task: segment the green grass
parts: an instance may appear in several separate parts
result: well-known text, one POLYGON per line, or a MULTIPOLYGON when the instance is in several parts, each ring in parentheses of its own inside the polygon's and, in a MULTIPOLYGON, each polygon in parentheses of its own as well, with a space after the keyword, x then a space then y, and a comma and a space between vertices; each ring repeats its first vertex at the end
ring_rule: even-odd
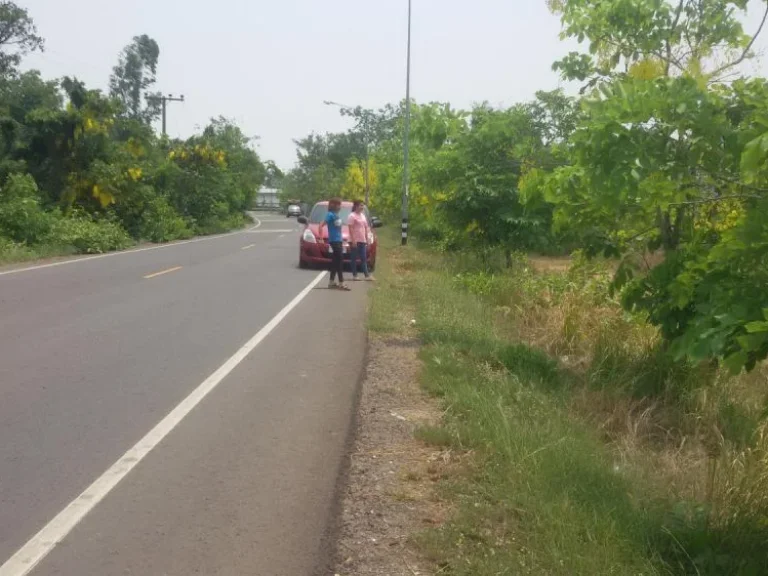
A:
MULTIPOLYGON (((10 265, 52 258, 74 256, 80 254, 87 254, 107 252, 116 249, 102 242, 96 234, 96 238, 80 237, 75 238, 73 244, 60 243, 50 243, 29 245, 12 241, 0 235, 0 266, 10 265)), ((198 227, 195 231, 189 230, 179 231, 172 240, 181 240, 193 237, 195 233, 200 236, 219 234, 244 228, 253 225, 253 220, 247 215, 234 214, 227 219, 213 220, 198 227)), ((113 243, 113 246, 118 246, 117 250, 131 248, 135 243, 126 236, 125 241, 113 243)), ((86 231, 97 232, 98 228, 89 222, 86 231)))
MULTIPOLYGON (((404 330, 404 311, 416 318, 416 329, 423 343, 421 385, 441 401, 446 414, 440 426, 421 429, 416 435, 427 443, 473 455, 466 470, 441 483, 441 492, 456 508, 449 523, 414 536, 417 543, 443 574, 458 575, 538 574, 542 575, 657 574, 713 576, 723 574, 755 575, 767 573, 768 557, 764 497, 757 495, 768 486, 754 479, 760 475, 740 475, 749 485, 730 486, 739 497, 719 504, 731 508, 712 511, 712 499, 684 499, 655 480, 651 447, 638 449, 628 464, 589 418, 574 408, 574 399, 582 391, 629 399, 676 389, 667 399, 672 404, 687 396, 696 372, 668 365, 652 350, 640 355, 620 354, 616 345, 599 352, 594 363, 582 374, 566 371, 546 349, 509 336, 520 332, 500 315, 499 305, 515 305, 503 296, 516 288, 500 277, 505 291, 456 275, 459 265, 412 247, 402 249, 382 235, 383 252, 379 261, 379 284, 372 297, 370 325, 373 331, 398 334, 404 330), (611 378, 619 378, 623 384, 610 389, 611 378)), ((738 409, 726 404, 720 410, 732 433, 746 442, 756 423, 738 409)), ((764 471, 762 451, 740 462, 764 471)), ((547 290, 567 292, 564 281, 558 279, 547 290)), ((558 328, 557 338, 562 338, 567 319, 558 328)), ((559 340, 551 349, 568 347, 559 340)), ((577 332, 581 320, 574 314, 577 332)))
POLYGON ((49 258, 70 256, 75 254, 76 250, 71 247, 51 246, 47 245, 30 247, 22 244, 17 244, 8 242, 4 242, 0 238, 0 266, 9 265, 49 258))

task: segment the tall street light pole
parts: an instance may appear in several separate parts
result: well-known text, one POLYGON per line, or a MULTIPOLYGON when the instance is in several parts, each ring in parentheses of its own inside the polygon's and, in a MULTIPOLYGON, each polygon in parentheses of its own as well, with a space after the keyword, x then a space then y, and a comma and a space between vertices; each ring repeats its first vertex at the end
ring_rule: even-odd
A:
POLYGON ((412 0, 408 0, 408 16, 407 65, 406 88, 405 118, 404 135, 404 157, 403 180, 402 203, 402 221, 401 225, 402 245, 407 245, 408 237, 408 210, 409 188, 410 175, 409 174, 409 141, 411 108, 410 89, 411 61, 411 31, 412 9, 412 0))
MULTIPOLYGON (((365 152, 364 175, 365 199, 365 204, 368 205, 370 200, 370 147, 368 131, 369 127, 365 121, 362 118, 358 120, 358 127, 362 126, 361 131, 364 141, 365 152)), ((354 115, 355 111, 361 109, 330 101, 324 101, 325 105, 338 107, 350 115, 354 115)), ((366 115, 369 111, 363 110, 360 114, 366 115)))

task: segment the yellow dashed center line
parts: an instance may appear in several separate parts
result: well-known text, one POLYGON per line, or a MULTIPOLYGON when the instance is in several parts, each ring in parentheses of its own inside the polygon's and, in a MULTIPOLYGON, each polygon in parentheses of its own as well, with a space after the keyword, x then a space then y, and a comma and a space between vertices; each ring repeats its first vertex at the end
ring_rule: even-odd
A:
POLYGON ((250 249, 256 246, 256 244, 252 244, 245 246, 241 248, 241 250, 245 250, 250 249))
POLYGON ((150 279, 163 275, 177 271, 182 269, 184 267, 180 266, 176 266, 178 267, 175 267, 164 270, 144 276, 144 279, 150 279))

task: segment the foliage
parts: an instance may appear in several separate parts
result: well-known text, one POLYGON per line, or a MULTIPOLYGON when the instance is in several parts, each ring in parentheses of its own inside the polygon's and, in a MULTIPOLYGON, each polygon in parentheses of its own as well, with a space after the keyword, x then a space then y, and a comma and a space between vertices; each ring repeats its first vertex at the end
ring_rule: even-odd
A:
POLYGON ((0 190, 0 235, 18 243, 24 243, 33 244, 44 240, 50 232, 52 225, 52 219, 49 214, 44 211, 40 205, 37 185, 31 176, 20 174, 11 174, 0 190))
POLYGON ((753 55, 752 47, 759 30, 752 36, 745 34, 737 13, 745 11, 749 0, 621 0, 610 2, 595 0, 551 0, 550 7, 561 15, 563 27, 562 36, 589 43, 589 55, 573 52, 554 66, 570 79, 588 80, 593 87, 600 79, 630 76, 652 79, 657 76, 686 75, 719 81, 731 74, 736 66, 753 55))
POLYGON ((766 199, 763 140, 766 130, 768 85, 763 79, 738 79, 727 85, 718 81, 738 72, 737 65, 751 56, 755 36, 746 36, 735 12, 746 8, 746 1, 713 0, 676 3, 640 0, 603 3, 590 0, 559 2, 564 35, 590 41, 590 54, 570 57, 556 65, 567 78, 589 79, 578 124, 564 147, 568 163, 535 181, 544 192, 544 198, 555 206, 554 227, 578 236, 588 253, 622 258, 614 282, 627 309, 645 312, 650 322, 659 327, 667 347, 676 359, 723 361, 731 370, 752 369, 768 355, 768 336, 762 329, 768 304, 763 294, 766 278, 766 199))
POLYGON ((519 182, 526 169, 537 164, 545 152, 545 135, 531 113, 530 107, 520 105, 507 110, 494 110, 484 106, 475 109, 472 113, 469 130, 452 146, 441 153, 440 163, 445 166, 442 175, 450 175, 450 183, 446 183, 449 197, 444 207, 450 221, 468 232, 469 236, 485 246, 501 246, 510 251, 514 249, 541 249, 548 239, 552 211, 547 203, 521 202, 519 194, 519 182))
POLYGON ((268 188, 279 189, 282 187, 286 174, 276 165, 274 161, 269 160, 264 163, 265 173, 264 182, 264 186, 268 188))
POLYGON ((125 231, 119 224, 105 220, 95 220, 85 214, 73 214, 55 220, 52 232, 51 243, 56 245, 71 246, 75 248, 78 253, 89 254, 98 254, 128 248, 133 242, 125 231))
POLYGON ((365 197, 366 181, 365 174, 366 168, 368 171, 368 179, 371 197, 375 197, 377 191, 379 186, 378 169, 376 161, 373 159, 369 160, 367 168, 364 160, 352 159, 346 170, 344 182, 340 190, 342 197, 363 200, 365 197))
POLYGON ((765 551, 768 465, 765 423, 760 423, 765 373, 731 378, 713 371, 671 361, 657 350, 656 334, 641 319, 625 313, 609 293, 609 271, 605 263, 578 258, 567 272, 536 271, 560 262, 537 259, 489 275, 472 254, 443 255, 418 247, 394 248, 394 235, 382 235, 381 248, 385 252, 371 304, 371 328, 381 336, 416 337, 423 343, 420 384, 440 400, 442 419, 416 433, 443 453, 442 464, 428 475, 441 477, 436 497, 452 509, 449 520, 415 535, 414 542, 439 571, 468 575, 499 574, 513 567, 526 574, 660 574, 679 575, 760 574, 768 558, 765 551))
POLYGON ((110 78, 110 95, 120 103, 122 112, 127 118, 144 123, 149 123, 158 117, 160 113, 160 103, 158 94, 148 94, 147 92, 156 82, 157 67, 160 50, 157 42, 146 35, 135 36, 132 43, 123 50, 110 78))
MULTIPOLYGON (((145 98, 155 82, 160 47, 149 36, 137 36, 123 52, 110 80, 110 96, 89 88, 81 81, 70 77, 51 81, 42 79, 38 71, 0 74, 0 238, 3 248, 18 257, 46 254, 56 250, 96 253, 125 247, 138 240, 162 242, 188 237, 196 233, 220 232, 243 225, 245 212, 265 177, 265 167, 240 129, 226 118, 213 119, 203 132, 186 140, 171 141, 157 135, 150 124, 159 110, 151 98, 145 104, 145 98)), ((19 49, 11 57, 4 52, 0 64, 19 61, 15 57, 42 46, 27 13, 9 2, 0 2, 0 52, 11 44, 19 49)))
MULTIPOLYGON (((500 111, 483 104, 470 112, 456 109, 445 103, 411 104, 409 214, 412 230, 427 233, 446 248, 466 243, 485 251, 501 249, 507 252, 523 248, 552 249, 561 241, 550 233, 551 209, 535 187, 529 186, 525 203, 518 188, 522 178, 537 169, 549 167, 561 159, 564 138, 572 131, 579 113, 575 102, 560 91, 538 93, 535 101, 500 111)), ((336 194, 349 198, 362 198, 364 194, 364 162, 366 147, 370 156, 371 208, 377 212, 393 215, 400 210, 403 186, 403 168, 404 102, 397 106, 388 105, 376 112, 361 108, 342 108, 342 114, 356 119, 356 126, 347 134, 313 135, 297 142, 298 165, 285 179, 285 198, 299 198, 308 203, 336 194)))
POLYGON ((23 56, 31 52, 43 50, 44 41, 37 33, 37 29, 27 10, 18 6, 14 1, 2 0, 0 4, 0 78, 6 78, 14 74, 23 56))

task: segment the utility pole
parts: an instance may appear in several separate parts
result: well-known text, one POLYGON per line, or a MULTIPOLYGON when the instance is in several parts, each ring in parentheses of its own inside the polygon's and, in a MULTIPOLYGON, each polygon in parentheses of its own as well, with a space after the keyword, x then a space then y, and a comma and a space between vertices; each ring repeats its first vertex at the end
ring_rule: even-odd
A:
POLYGON ((357 129, 363 135, 365 149, 364 170, 365 204, 368 205, 370 200, 370 144, 369 140, 370 122, 369 116, 373 112, 357 107, 352 107, 332 101, 325 100, 324 104, 330 106, 336 106, 342 110, 342 114, 357 117, 357 129))
POLYGON ((412 9, 412 0, 408 0, 407 65, 406 88, 405 118, 404 133, 404 157, 403 180, 402 207, 402 221, 401 225, 402 245, 407 245, 408 237, 408 214, 409 182, 410 178, 409 171, 409 139, 411 110, 410 89, 411 63, 411 31, 412 9))
POLYGON ((369 173, 370 167, 369 165, 370 161, 370 157, 369 144, 367 135, 366 134, 364 143, 365 147, 365 160, 364 171, 365 193, 365 201, 366 207, 369 203, 370 197, 370 178, 369 173))
POLYGON ((162 110, 162 132, 163 136, 167 136, 167 102, 185 102, 184 94, 179 97, 174 97, 172 93, 167 95, 155 96, 148 96, 147 99, 161 102, 162 110))

